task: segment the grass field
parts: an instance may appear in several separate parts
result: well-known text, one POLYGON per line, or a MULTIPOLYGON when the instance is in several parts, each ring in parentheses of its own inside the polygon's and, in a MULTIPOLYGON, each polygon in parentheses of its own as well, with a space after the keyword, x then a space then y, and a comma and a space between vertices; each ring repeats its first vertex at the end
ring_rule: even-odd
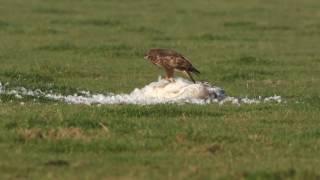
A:
POLYGON ((18 99, 9 95, 0 95, 0 179, 320 179, 320 12, 320 2, 316 0, 253 0, 201 1, 111 0, 0 0, 0 82, 11 87, 22 86, 31 89, 51 90, 58 93, 69 94, 82 90, 103 93, 128 93, 155 80, 161 72, 143 58, 144 52, 152 47, 173 48, 186 55, 202 73, 200 78, 221 86, 232 96, 246 96, 250 97, 280 95, 287 103, 277 103, 239 106, 227 104, 220 106, 216 104, 204 105, 156 105, 148 106, 126 105, 104 105, 100 106, 72 105, 41 99, 35 101, 31 98, 18 99))

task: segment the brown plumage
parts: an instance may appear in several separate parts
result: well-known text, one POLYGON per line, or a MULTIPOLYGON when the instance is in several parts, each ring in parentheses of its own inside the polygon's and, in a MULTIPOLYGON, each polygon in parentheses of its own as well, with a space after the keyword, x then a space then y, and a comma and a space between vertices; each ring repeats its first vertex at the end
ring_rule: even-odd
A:
POLYGON ((192 76, 191 73, 195 73, 200 74, 200 72, 195 68, 193 66, 186 58, 177 52, 173 50, 169 49, 150 49, 146 54, 144 58, 151 61, 154 64, 159 67, 163 67, 165 69, 166 73, 166 79, 169 80, 173 80, 174 72, 175 71, 179 71, 184 72, 195 84, 195 81, 192 76))

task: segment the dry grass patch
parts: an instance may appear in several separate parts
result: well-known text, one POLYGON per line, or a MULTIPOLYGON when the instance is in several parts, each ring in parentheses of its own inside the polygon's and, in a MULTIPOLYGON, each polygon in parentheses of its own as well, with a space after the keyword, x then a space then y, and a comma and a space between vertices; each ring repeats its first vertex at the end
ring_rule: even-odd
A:
POLYGON ((106 135, 105 131, 100 130, 95 132, 96 133, 91 133, 83 131, 81 128, 71 127, 72 128, 67 128, 47 129, 49 130, 37 128, 25 129, 19 129, 18 132, 19 136, 24 140, 44 139, 57 140, 69 139, 78 140, 89 140, 106 135))

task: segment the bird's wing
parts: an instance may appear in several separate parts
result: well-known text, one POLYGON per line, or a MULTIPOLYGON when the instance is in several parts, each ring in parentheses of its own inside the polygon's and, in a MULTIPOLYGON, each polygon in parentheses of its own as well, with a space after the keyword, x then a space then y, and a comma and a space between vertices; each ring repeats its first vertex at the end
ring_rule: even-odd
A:
POLYGON ((174 69, 178 69, 179 67, 182 68, 185 66, 186 66, 186 64, 183 58, 177 56, 173 56, 167 55, 166 56, 162 56, 161 58, 163 62, 163 65, 169 68, 174 69))
POLYGON ((178 56, 174 58, 175 64, 177 69, 185 71, 192 71, 190 70, 194 69, 192 65, 185 57, 181 56, 178 56))
POLYGON ((174 51, 167 50, 165 51, 160 51, 160 52, 157 57, 161 62, 162 66, 172 69, 177 69, 181 71, 188 71, 197 73, 201 73, 199 71, 195 69, 188 59, 186 58, 182 55, 174 51))

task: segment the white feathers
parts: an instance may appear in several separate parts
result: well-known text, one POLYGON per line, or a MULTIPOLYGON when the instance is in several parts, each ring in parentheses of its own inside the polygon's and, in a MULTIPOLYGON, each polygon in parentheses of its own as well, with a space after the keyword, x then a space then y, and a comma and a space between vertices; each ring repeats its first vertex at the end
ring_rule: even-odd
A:
POLYGON ((209 83, 198 82, 195 84, 185 79, 177 78, 173 83, 165 80, 159 80, 151 83, 140 89, 138 88, 134 89, 130 94, 116 94, 110 93, 106 95, 104 94, 91 94, 93 93, 83 91, 73 95, 63 95, 50 92, 50 93, 39 90, 29 90, 22 87, 15 88, 7 91, 0 82, 0 94, 10 94, 20 99, 26 96, 46 98, 52 100, 60 101, 72 104, 85 104, 89 105, 94 104, 138 104, 142 105, 155 104, 173 103, 182 104, 186 103, 197 104, 203 104, 216 103, 223 104, 229 102, 233 104, 256 104, 258 103, 274 101, 279 103, 282 102, 280 96, 275 96, 264 98, 253 99, 245 98, 239 98, 227 96, 222 88, 210 85, 209 83))

